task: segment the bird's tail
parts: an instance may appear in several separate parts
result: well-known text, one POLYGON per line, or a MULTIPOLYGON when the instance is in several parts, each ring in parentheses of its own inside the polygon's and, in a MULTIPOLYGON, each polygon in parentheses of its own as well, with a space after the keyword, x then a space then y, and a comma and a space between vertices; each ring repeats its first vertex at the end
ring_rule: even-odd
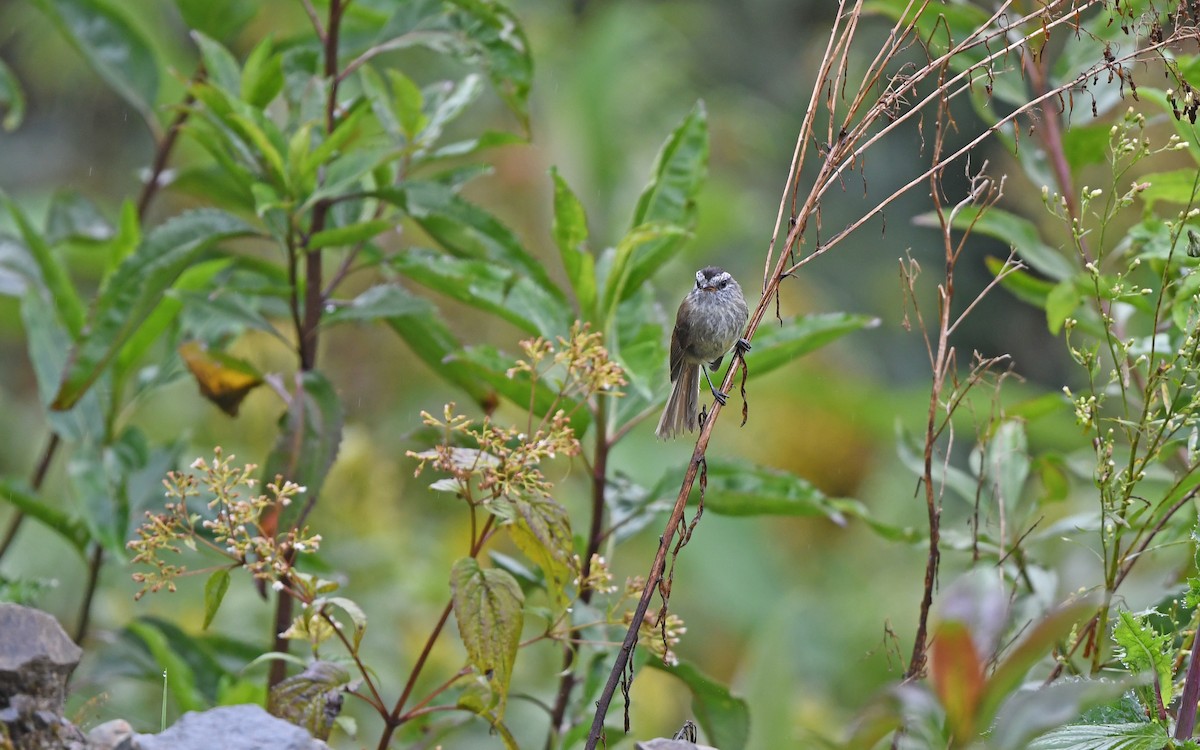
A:
POLYGON ((699 365, 684 364, 678 377, 672 384, 672 389, 656 430, 656 436, 661 439, 668 439, 685 432, 690 432, 696 428, 699 405, 698 387, 699 383, 699 365))

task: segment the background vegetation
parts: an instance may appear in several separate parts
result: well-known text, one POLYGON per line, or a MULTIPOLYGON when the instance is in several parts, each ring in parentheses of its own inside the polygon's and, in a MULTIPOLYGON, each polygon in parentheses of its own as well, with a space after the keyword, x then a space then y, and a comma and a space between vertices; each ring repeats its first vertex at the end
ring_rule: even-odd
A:
MULTIPOLYGON (((671 735, 690 716, 722 748, 796 746, 845 739, 867 746, 903 722, 898 742, 930 747, 977 742, 1004 700, 1008 727, 985 740, 1009 748, 1096 705, 1094 736, 1068 735, 1047 747, 1097 747, 1105 733, 1156 747, 1190 734, 1178 692, 1184 691, 1196 604, 1182 597, 1194 572, 1195 19, 1186 5, 1075 3, 1026 8, 1014 2, 1003 17, 967 4, 880 2, 842 18, 860 19, 842 66, 822 67, 835 17, 832 3, 108 2, 43 0, 0 6, 0 96, 12 125, 0 137, 0 402, 11 439, 0 442, 3 596, 47 608, 85 639, 87 656, 74 682, 74 712, 84 725, 117 716, 152 731, 165 693, 171 716, 219 702, 262 701, 291 663, 255 659, 283 646, 271 633, 319 643, 338 673, 307 673, 322 690, 351 687, 333 742, 350 747, 397 741, 576 746, 624 630, 585 628, 594 595, 620 597, 627 577, 646 575, 693 445, 653 440, 651 417, 665 395, 665 323, 699 266, 720 262, 740 279, 752 306, 777 283, 783 325, 767 317, 748 357, 749 422, 737 428, 739 401, 713 431, 702 483, 709 510, 673 564, 669 611, 687 624, 673 649, 683 668, 655 669, 643 648, 628 698, 636 738, 671 735), (139 598, 129 558, 143 510, 161 508, 163 476, 201 457, 212 466, 213 448, 301 483, 318 500, 275 517, 272 497, 250 510, 258 528, 283 529, 297 519, 321 535, 318 554, 275 543, 236 547, 235 559, 282 572, 281 585, 303 604, 282 607, 242 576, 178 578, 178 591, 139 598), (512 667, 512 695, 480 666, 508 648, 509 635, 502 625, 479 632, 507 634, 479 653, 453 637, 430 638, 471 580, 499 597, 520 582, 527 644, 512 667), (580 355, 551 369, 531 398, 528 374, 508 375, 532 335, 570 338, 575 317, 603 339, 575 339, 580 355), (490 493, 511 466, 538 465, 570 522, 546 505, 521 529, 522 505, 540 486, 490 493), (942 651, 928 689, 887 691, 904 677, 924 675, 928 595, 949 611, 930 622, 942 651), (1030 699, 1016 688, 1058 674, 1129 679, 1030 699), (814 258, 788 278, 762 279, 763 258, 780 259, 803 231, 797 258, 814 258), (486 413, 504 435, 443 428, 448 401, 478 429, 486 413), (966 158, 902 191, 932 160, 969 147, 966 158), (341 648, 322 630, 325 613, 356 635, 341 648), (898 18, 908 41, 872 62, 898 18), (605 552, 617 590, 609 596, 590 552, 605 552), (789 174, 797 134, 817 154, 789 174), (838 232, 895 194, 897 200, 856 231, 838 232), (569 622, 580 645, 537 637, 569 622), (462 561, 466 549, 506 580, 489 579, 462 561), (625 368, 617 387, 600 365, 607 353, 625 368), (929 91, 955 94, 910 120, 929 91), (448 449, 483 448, 500 469, 448 449), (331 72, 326 41, 343 18, 331 72), (794 198, 778 225, 781 183, 794 198), (888 97, 909 76, 925 87, 888 97), (926 63, 968 39, 944 66, 926 63), (866 158, 852 151, 880 130, 866 158)), ((622 723, 619 690, 607 737, 613 745, 622 723)), ((183 559, 193 569, 221 564, 220 558, 183 559)), ((210 481, 218 498, 238 484, 210 481)))

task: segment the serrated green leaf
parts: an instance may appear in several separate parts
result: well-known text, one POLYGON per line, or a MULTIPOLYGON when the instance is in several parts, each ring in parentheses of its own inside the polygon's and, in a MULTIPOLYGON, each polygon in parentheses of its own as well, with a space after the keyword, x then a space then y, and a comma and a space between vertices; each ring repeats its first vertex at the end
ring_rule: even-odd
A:
POLYGON ((158 72, 161 67, 150 44, 143 34, 106 0, 32 0, 46 14, 71 45, 86 59, 91 69, 101 76, 118 94, 140 112, 147 122, 154 120, 153 108, 158 94, 158 72))
POLYGON ((459 197, 443 185, 429 182, 407 182, 403 187, 377 191, 376 196, 393 203, 406 213, 445 249, 454 256, 466 259, 485 260, 523 273, 549 294, 565 304, 566 298, 551 280, 543 264, 527 251, 515 234, 489 213, 459 197))
POLYGON ((750 723, 750 710, 747 701, 732 694, 728 687, 705 675, 692 663, 682 660, 671 666, 665 665, 658 659, 651 659, 646 663, 651 667, 675 676, 687 686, 692 696, 692 711, 710 743, 724 750, 737 750, 746 746, 749 737, 750 723))
POLYGON ((554 218, 552 230, 561 259, 584 319, 594 319, 597 290, 595 274, 595 258, 587 248, 588 236, 587 217, 583 206, 556 168, 551 168, 551 174, 554 184, 554 218))
POLYGON ((530 46, 518 17, 506 6, 493 0, 448 0, 447 5, 456 9, 451 22, 454 28, 461 31, 471 45, 467 60, 476 61, 485 69, 499 95, 527 131, 529 126, 528 97, 533 75, 533 63, 530 46))
POLYGON ((328 739, 334 720, 340 711, 343 699, 342 694, 352 680, 348 669, 332 662, 318 660, 308 665, 302 673, 285 679, 271 688, 267 706, 268 712, 291 723, 304 728, 314 737, 321 740, 328 739))
POLYGON ((754 377, 759 377, 810 352, 822 347, 849 333, 878 326, 880 320, 871 316, 843 313, 827 313, 784 320, 782 324, 768 323, 758 328, 751 353, 746 355, 749 368, 754 377))
POLYGON ((1164 725, 1153 723, 1126 723, 1120 724, 1074 725, 1060 728, 1043 735, 1028 745, 1028 750, 1161 750, 1171 740, 1164 725))
POLYGON ((1113 639, 1118 647, 1117 656, 1133 673, 1149 671, 1156 675, 1161 705, 1167 706, 1171 703, 1173 691, 1173 661, 1172 634, 1159 634, 1144 616, 1136 616, 1125 610, 1120 610, 1113 631, 1113 639))
POLYGON ((17 129, 23 121, 26 105, 24 92, 19 81, 11 70, 4 62, 0 60, 0 128, 7 132, 11 132, 17 129))
MULTIPOLYGON (((706 177, 709 149, 706 108, 701 100, 668 137, 656 159, 650 183, 640 196, 630 226, 634 228, 650 224, 670 224, 689 232, 696 224, 695 199, 706 177)), ((675 254, 682 245, 685 235, 672 233, 643 246, 629 259, 628 268, 613 266, 609 278, 624 278, 621 299, 626 298, 644 283, 675 254)))
POLYGON ((329 469, 336 458, 341 443, 344 414, 342 403, 329 380, 318 371, 306 371, 299 375, 296 390, 291 393, 287 411, 280 417, 278 438, 263 467, 264 484, 273 481, 277 475, 306 487, 308 493, 319 493, 329 469))
POLYGON ((495 715, 497 721, 503 718, 506 701, 523 625, 523 611, 524 597, 517 582, 506 571, 495 569, 482 569, 474 558, 462 558, 454 566, 451 573, 453 608, 461 639, 467 651, 468 659, 480 675, 488 679, 498 700, 495 715))
POLYGON ((214 571, 208 578, 206 582, 204 595, 205 609, 202 629, 206 630, 209 626, 219 609, 230 584, 230 574, 227 568, 222 567, 214 571))
POLYGON ((132 336, 158 303, 163 293, 200 254, 219 241, 253 233, 253 228, 233 215, 215 209, 202 209, 178 216, 157 227, 148 234, 134 253, 126 258, 104 284, 93 307, 87 330, 74 349, 72 357, 52 406, 56 410, 69 409, 98 378, 124 343, 132 336))
POLYGON ((511 523, 505 525, 517 545, 527 557, 534 561, 543 572, 552 599, 561 612, 569 603, 565 590, 577 573, 573 561, 574 547, 569 517, 564 507, 550 497, 517 497, 510 500, 513 516, 511 523))
MULTIPOLYGON (((1134 683, 1130 680, 1090 679, 1063 678, 1049 685, 1023 689, 1011 694, 1003 706, 989 734, 989 746, 995 750, 1029 750, 1033 738, 1049 729, 1061 728, 1064 723, 1077 720, 1086 711, 1110 704, 1128 693, 1134 683)), ((1089 743, 1088 748, 1096 747, 1089 743)))
POLYGON ((550 294, 519 271, 486 261, 458 259, 440 252, 414 249, 398 255, 392 260, 392 265, 407 277, 436 291, 505 319, 527 332, 552 339, 567 334, 571 324, 570 314, 560 299, 550 294))

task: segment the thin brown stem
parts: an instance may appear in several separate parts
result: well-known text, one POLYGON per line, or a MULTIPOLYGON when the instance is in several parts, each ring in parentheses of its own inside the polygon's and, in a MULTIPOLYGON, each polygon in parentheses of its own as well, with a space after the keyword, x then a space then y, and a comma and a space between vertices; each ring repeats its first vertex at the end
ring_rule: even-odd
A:
POLYGON ((81 643, 86 635, 89 627, 91 606, 96 591, 103 562, 104 553, 102 545, 94 543, 88 566, 88 577, 85 588, 83 600, 80 607, 80 612, 73 639, 77 643, 81 643))

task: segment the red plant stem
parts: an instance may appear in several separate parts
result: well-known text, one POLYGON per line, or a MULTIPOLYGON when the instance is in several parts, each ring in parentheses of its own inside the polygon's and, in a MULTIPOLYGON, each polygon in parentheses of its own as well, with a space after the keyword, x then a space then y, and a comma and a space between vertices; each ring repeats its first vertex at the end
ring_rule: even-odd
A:
POLYGON ((1198 644, 1194 635, 1190 657, 1190 661, 1180 702, 1176 723, 1175 738, 1181 740, 1193 738, 1198 703, 1200 699, 1200 661, 1197 657, 1196 649, 1198 644))

